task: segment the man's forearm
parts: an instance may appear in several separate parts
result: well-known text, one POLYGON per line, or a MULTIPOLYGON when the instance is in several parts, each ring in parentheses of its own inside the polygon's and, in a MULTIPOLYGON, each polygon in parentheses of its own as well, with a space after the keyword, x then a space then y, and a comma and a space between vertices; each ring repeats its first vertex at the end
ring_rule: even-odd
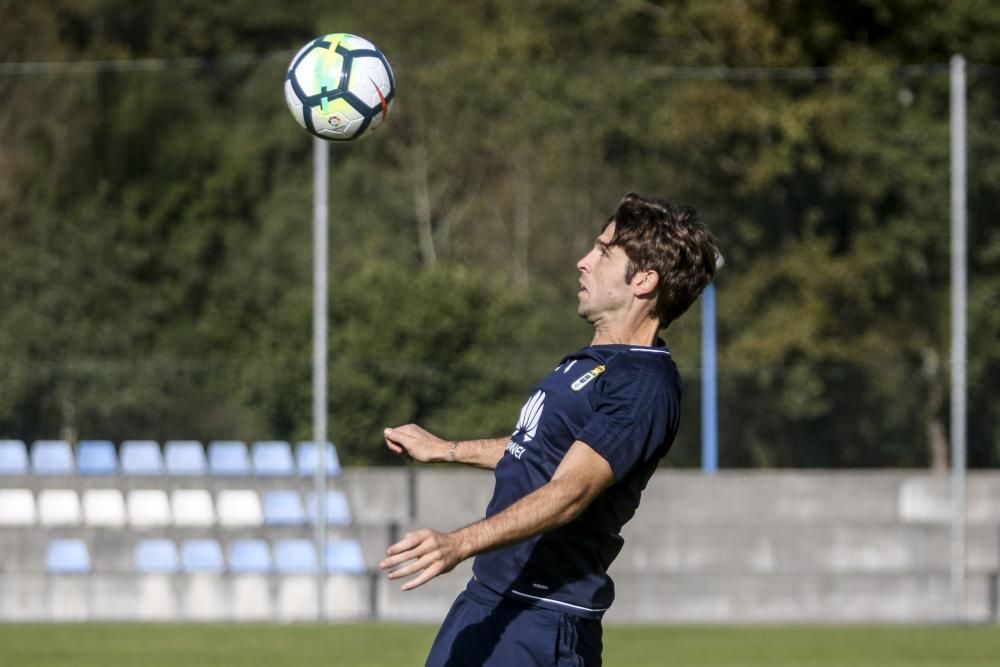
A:
POLYGON ((510 438, 502 438, 453 441, 448 443, 445 461, 464 464, 487 469, 494 469, 504 453, 506 444, 510 438))
POLYGON ((554 479, 497 514, 451 533, 459 542, 463 559, 523 540, 566 524, 584 509, 600 489, 596 487, 590 488, 571 478, 554 479))

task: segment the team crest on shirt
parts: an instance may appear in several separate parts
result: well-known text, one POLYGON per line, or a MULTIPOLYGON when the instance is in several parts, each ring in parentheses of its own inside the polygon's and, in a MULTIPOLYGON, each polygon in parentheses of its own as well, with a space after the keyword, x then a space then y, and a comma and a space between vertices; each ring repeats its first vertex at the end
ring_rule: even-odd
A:
POLYGON ((571 388, 574 391, 579 391, 606 370, 606 366, 602 364, 597 366, 580 377, 572 383, 571 388))

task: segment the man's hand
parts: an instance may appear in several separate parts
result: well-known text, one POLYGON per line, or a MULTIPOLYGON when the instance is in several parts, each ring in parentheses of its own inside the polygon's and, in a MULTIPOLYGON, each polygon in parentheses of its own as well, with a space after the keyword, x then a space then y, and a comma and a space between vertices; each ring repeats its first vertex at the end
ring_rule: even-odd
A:
POLYGON ((394 428, 385 428, 384 433, 386 445, 395 453, 422 463, 448 461, 447 453, 451 443, 430 433, 416 424, 408 424, 394 428))
POLYGON ((404 563, 408 563, 388 573, 388 579, 396 579, 416 574, 416 577, 402 585, 402 591, 412 590, 439 575, 450 571, 467 557, 461 553, 459 540, 451 534, 442 533, 428 529, 405 534, 403 539, 387 549, 387 557, 380 564, 381 569, 388 570, 404 563))

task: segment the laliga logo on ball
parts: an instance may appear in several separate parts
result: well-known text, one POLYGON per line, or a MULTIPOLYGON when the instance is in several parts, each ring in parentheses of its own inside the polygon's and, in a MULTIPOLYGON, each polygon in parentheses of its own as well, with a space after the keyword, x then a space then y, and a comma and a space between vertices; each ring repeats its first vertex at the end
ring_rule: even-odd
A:
POLYGON ((395 82, 390 65, 384 54, 373 44, 364 38, 344 33, 333 33, 321 36, 303 46, 292 60, 287 72, 285 83, 286 102, 294 118, 302 127, 315 136, 332 141, 352 141, 366 136, 379 127, 387 118, 395 97, 395 82))

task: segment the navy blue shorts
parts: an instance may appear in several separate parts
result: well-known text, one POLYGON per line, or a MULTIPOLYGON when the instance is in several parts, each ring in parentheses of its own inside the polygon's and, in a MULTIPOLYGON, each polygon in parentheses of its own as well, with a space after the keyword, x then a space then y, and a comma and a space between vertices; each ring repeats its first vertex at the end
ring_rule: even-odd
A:
POLYGON ((426 667, 480 667, 484 666, 515 667, 589 667, 601 665, 602 629, 600 620, 584 618, 511 600, 496 593, 473 579, 453 604, 438 633, 426 662, 426 667))

